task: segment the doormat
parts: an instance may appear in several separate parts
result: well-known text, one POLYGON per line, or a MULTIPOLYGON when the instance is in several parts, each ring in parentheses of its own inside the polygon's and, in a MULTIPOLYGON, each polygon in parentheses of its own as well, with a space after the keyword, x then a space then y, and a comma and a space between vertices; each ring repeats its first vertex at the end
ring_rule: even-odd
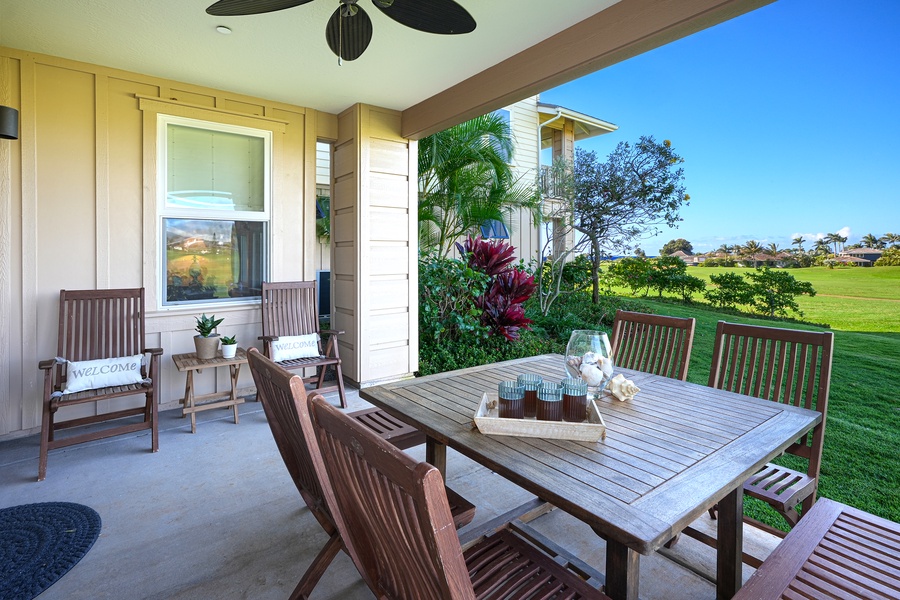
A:
POLYGON ((101 527, 100 515, 91 508, 83 505, 65 502, 50 502, 23 505, 0 509, 0 600, 31 600, 52 585, 75 565, 90 549, 99 535, 101 527))

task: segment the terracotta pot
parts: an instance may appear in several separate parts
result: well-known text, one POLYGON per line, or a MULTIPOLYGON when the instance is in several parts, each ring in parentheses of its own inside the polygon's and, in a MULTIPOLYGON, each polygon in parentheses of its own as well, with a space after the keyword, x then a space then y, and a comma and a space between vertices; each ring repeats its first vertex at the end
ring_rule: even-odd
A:
POLYGON ((217 357, 217 353, 219 342, 219 337, 217 333, 208 337, 204 337, 199 335, 194 336, 195 345, 197 357, 200 359, 212 359, 217 357))

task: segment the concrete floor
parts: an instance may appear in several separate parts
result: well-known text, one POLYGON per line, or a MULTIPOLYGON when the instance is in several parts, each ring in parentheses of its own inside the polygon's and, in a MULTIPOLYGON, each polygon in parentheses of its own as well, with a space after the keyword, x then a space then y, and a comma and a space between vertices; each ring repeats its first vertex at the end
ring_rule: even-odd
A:
MULTIPOLYGON (((68 573, 41 595, 40 599, 285 599, 327 538, 300 498, 281 460, 258 402, 241 404, 240 424, 233 424, 230 410, 212 410, 198 414, 197 434, 191 434, 189 422, 176 410, 161 412, 160 452, 150 453, 149 431, 51 451, 46 481, 36 482, 39 441, 36 435, 0 443, 0 507, 47 501, 77 502, 93 507, 103 518, 102 534, 87 555, 68 573)), ((646 600, 715 598, 714 584, 694 572, 715 571, 713 550, 684 537, 675 549, 694 567, 689 570, 658 554, 641 559, 640 596, 646 600)), ((531 499, 528 493, 452 450, 448 452, 448 484, 477 505, 476 525, 531 499)), ((604 544, 588 527, 557 509, 533 521, 531 525, 602 571, 604 567, 604 544)), ((311 598, 353 600, 373 597, 343 552, 329 567, 311 598)), ((353 390, 348 397, 352 409, 367 406, 353 390)), ((408 451, 424 460, 423 446, 408 451)), ((745 578, 753 571, 745 565, 745 578)))

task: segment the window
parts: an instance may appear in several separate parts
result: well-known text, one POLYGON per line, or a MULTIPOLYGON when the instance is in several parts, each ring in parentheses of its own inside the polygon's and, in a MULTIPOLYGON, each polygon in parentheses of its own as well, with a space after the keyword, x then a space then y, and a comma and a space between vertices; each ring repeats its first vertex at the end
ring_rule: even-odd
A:
POLYGON ((261 296, 261 284, 268 272, 271 142, 272 132, 163 115, 159 115, 161 182, 164 198, 158 203, 161 228, 161 283, 165 293, 161 295, 163 306, 231 301, 261 296))
POLYGON ((482 237, 486 239, 509 239, 509 234, 505 225, 500 220, 488 219, 480 227, 482 237))

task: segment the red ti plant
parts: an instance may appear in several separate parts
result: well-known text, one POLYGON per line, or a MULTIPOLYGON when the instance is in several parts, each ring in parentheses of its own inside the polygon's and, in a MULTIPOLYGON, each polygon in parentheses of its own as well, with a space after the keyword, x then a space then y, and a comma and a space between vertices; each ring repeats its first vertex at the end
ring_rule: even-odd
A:
POLYGON ((492 335, 501 335, 512 341, 519 339, 519 329, 529 329, 530 319, 526 318, 523 303, 532 295, 536 288, 533 276, 522 270, 509 266, 515 259, 514 248, 502 240, 486 241, 479 236, 473 239, 470 235, 464 244, 457 243, 457 248, 467 259, 469 267, 491 276, 492 280, 486 292, 476 299, 476 305, 482 310, 481 323, 490 328, 492 335))

